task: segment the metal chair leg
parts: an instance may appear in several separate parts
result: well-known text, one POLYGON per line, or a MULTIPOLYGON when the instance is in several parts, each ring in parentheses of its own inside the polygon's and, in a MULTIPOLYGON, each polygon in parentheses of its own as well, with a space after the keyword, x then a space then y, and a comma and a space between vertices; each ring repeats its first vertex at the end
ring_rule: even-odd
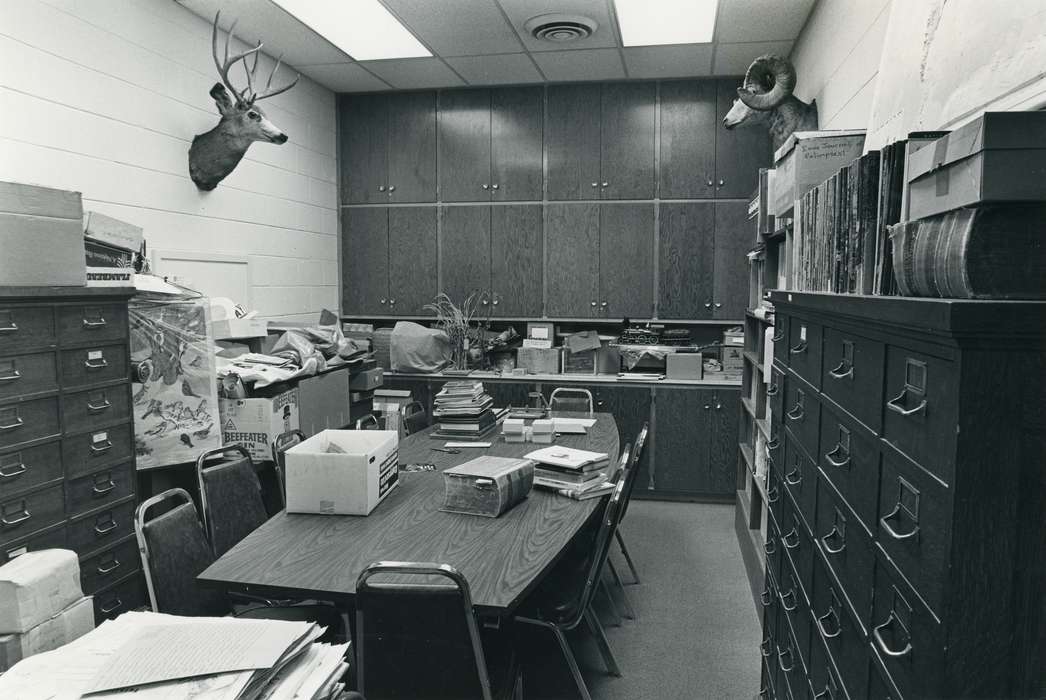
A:
POLYGON ((620 677, 621 673, 602 627, 597 616, 589 606, 586 610, 584 616, 590 630, 596 641, 609 674, 616 677, 620 677))
POLYGON ((633 584, 639 584, 640 580, 635 566, 626 546, 625 542, 621 534, 620 529, 615 531, 615 536, 619 545, 620 550, 627 563, 633 578, 633 584))
POLYGON ((566 637, 564 632, 557 626, 553 626, 552 628, 563 653, 582 699, 583 700, 592 700, 572 650, 566 637))
POLYGON ((609 602, 611 611, 615 618, 615 622, 611 623, 615 626, 621 626, 623 623, 623 616, 618 608, 617 603, 608 587, 604 578, 601 578, 598 585, 601 592, 602 592, 609 602))
POLYGON ((634 610, 631 605, 621 579, 615 567, 608 557, 607 561, 608 567, 614 579, 621 594, 622 601, 625 607, 625 617, 633 621, 636 617, 634 610))

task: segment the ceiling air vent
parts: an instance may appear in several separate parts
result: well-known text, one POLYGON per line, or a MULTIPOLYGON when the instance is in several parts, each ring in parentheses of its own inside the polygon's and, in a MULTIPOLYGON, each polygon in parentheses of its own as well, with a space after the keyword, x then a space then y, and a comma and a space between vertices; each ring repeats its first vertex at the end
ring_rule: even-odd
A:
POLYGON ((595 32, 598 26, 597 22, 587 17, 575 15, 553 14, 546 14, 531 18, 524 25, 527 32, 537 39, 558 44, 573 42, 587 38, 595 32))

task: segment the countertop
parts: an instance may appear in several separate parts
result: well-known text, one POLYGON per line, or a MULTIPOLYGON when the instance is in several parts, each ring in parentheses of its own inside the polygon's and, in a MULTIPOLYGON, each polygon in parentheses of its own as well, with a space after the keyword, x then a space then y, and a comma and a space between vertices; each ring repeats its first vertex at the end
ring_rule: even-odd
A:
POLYGON ((388 378, 449 380, 460 379, 473 379, 483 381, 495 381, 536 383, 577 384, 596 384, 644 386, 727 388, 741 388, 741 379, 736 380, 719 378, 689 379, 665 379, 658 381, 621 380, 615 375, 547 374, 531 374, 523 375, 505 374, 483 371, 474 371, 467 375, 438 373, 400 372, 386 371, 383 375, 388 378))

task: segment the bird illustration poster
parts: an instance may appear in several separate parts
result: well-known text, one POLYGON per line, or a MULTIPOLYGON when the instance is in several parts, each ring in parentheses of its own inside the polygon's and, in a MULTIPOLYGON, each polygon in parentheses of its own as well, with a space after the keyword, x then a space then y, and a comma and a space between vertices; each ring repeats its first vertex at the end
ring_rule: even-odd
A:
POLYGON ((221 431, 218 425, 218 403, 216 371, 209 317, 209 300, 204 297, 170 298, 136 297, 130 305, 134 424, 138 469, 148 469, 193 461, 204 451, 221 445, 221 431))

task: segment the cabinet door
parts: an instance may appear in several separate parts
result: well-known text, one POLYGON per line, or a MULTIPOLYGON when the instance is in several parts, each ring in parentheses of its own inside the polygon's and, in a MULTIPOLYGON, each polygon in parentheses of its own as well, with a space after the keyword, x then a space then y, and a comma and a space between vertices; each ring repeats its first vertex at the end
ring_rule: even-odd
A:
POLYGON ((522 407, 528 405, 528 393, 533 388, 531 384, 523 382, 484 382, 484 390, 493 398, 495 407, 500 408, 511 406, 516 407, 522 407))
POLYGON ((342 204, 371 203, 383 203, 388 201, 387 142, 387 100, 385 96, 375 95, 353 96, 342 96, 339 101, 339 117, 340 133, 339 137, 340 191, 342 204))
POLYGON ((543 246, 542 205, 535 204, 495 206, 490 208, 491 266, 491 289, 494 295, 494 315, 502 317, 537 317, 543 314, 543 246))
POLYGON ((729 496, 737 490, 737 463, 739 447, 740 390, 717 389, 714 393, 712 409, 709 413, 710 423, 709 458, 709 492, 718 495, 729 496))
POLYGON ((653 316, 653 265, 654 211, 653 204, 600 204, 600 311, 602 316, 612 318, 631 317, 648 318, 653 316))
POLYGON ((607 84, 603 86, 601 106, 601 172, 600 191, 602 199, 651 199, 654 195, 655 84, 651 82, 607 84))
MULTIPOLYGON (((652 390, 648 387, 635 387, 597 385, 586 387, 593 393, 596 412, 607 412, 613 415, 619 431, 619 445, 622 450, 628 443, 633 445, 643 425, 649 423, 652 400, 652 390)), ((648 437, 639 465, 640 469, 634 489, 637 491, 645 489, 648 478, 651 443, 648 437)))
POLYGON ((388 209, 384 207, 343 209, 342 224, 343 293, 342 308, 345 314, 390 314, 387 302, 389 283, 388 250, 388 209))
POLYGON ((738 79, 725 79, 718 81, 717 117, 715 122, 716 160, 716 198, 748 198, 758 186, 758 169, 771 165, 771 153, 769 132, 765 127, 745 128, 726 130, 722 125, 722 120, 730 110, 737 95, 738 79))
POLYGON ((406 315, 420 315, 428 313, 422 308, 432 301, 437 293, 437 212, 434 206, 419 207, 390 208, 388 228, 389 268, 389 305, 394 313, 406 315))
POLYGON ((436 92, 390 94, 387 98, 388 102, 388 170, 389 202, 436 202, 436 92))
MULTIPOLYGON (((442 291, 449 296, 454 304, 460 307, 470 294, 486 295, 490 289, 491 252, 490 243, 490 206, 448 206, 443 209, 441 248, 442 291)), ((486 314, 486 309, 477 303, 478 313, 486 314)))
POLYGON ((598 84, 550 86, 547 91, 548 106, 547 135, 548 177, 547 195, 550 200, 598 199, 600 173, 600 121, 601 89, 598 84))
POLYGON ((547 276, 547 316, 555 318, 585 318, 597 315, 599 294, 599 265, 600 259, 599 204, 588 203, 584 204, 547 204, 548 226, 546 240, 548 248, 546 272, 547 276))
POLYGON ((667 81, 661 84, 660 114, 661 130, 660 155, 660 199, 710 198, 715 196, 715 140, 718 127, 716 123, 716 81, 710 80, 667 81))
POLYGON ((715 219, 714 310, 714 319, 743 320, 748 301, 748 274, 746 254, 752 247, 752 222, 747 219, 747 202, 715 202, 715 219))
POLYGON ((660 206, 659 229, 659 270, 658 317, 664 319, 707 319, 712 317, 715 206, 712 202, 672 203, 663 202, 660 206))
POLYGON ((533 201, 542 199, 543 92, 541 87, 529 88, 515 88, 491 91, 491 178, 492 198, 496 201, 533 201))
POLYGON ((671 491, 695 493, 710 493, 712 489, 709 458, 710 420, 714 398, 712 390, 668 389, 657 388, 656 393, 656 431, 653 436, 654 460, 653 474, 647 483, 637 485, 660 491, 671 491))
POLYGON ((462 201, 489 201, 491 192, 490 163, 490 94, 488 90, 444 91, 440 96, 439 125, 439 177, 441 200, 445 202, 462 201))

